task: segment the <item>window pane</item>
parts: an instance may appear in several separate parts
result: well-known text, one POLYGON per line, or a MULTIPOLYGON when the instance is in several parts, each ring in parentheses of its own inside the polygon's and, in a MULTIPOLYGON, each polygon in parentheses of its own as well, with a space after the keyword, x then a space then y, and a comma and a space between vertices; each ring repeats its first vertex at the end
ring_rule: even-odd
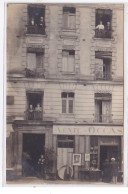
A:
POLYGON ((72 92, 68 93, 68 97, 74 98, 74 94, 75 93, 72 92))
POLYGON ((42 68, 43 66, 43 55, 41 53, 37 53, 36 58, 36 64, 37 68, 42 68))
POLYGON ((63 13, 63 26, 64 28, 68 28, 68 12, 64 12, 66 13, 63 13))
POLYGON ((69 15, 69 23, 68 24, 70 29, 75 29, 75 15, 69 15))
POLYGON ((62 113, 66 113, 66 100, 63 100, 62 98, 62 113))
POLYGON ((7 105, 14 105, 14 96, 7 96, 7 105))
POLYGON ((68 72, 74 72, 75 70, 75 60, 74 55, 69 55, 68 60, 68 72))
POLYGON ((73 100, 69 100, 69 113, 73 113, 73 100))
POLYGON ((61 97, 63 98, 67 98, 67 92, 62 92, 61 97))

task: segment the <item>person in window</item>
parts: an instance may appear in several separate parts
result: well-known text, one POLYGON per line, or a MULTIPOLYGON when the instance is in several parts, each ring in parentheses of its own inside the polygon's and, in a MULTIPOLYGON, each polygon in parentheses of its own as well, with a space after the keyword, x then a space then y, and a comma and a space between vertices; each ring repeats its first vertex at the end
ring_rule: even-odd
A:
POLYGON ((101 20, 98 25, 97 25, 95 29, 102 30, 104 30, 104 26, 101 20))
POLYGON ((115 185, 117 182, 118 168, 118 163, 117 163, 115 158, 111 158, 111 164, 110 162, 111 172, 112 181, 115 185))
POLYGON ((38 103, 36 107, 35 108, 35 119, 40 120, 42 117, 42 108, 39 103, 38 103))
POLYGON ((44 178, 44 165, 45 159, 43 153, 38 160, 38 174, 37 174, 39 178, 44 178))
POLYGON ((40 33, 43 34, 44 34, 45 25, 44 22, 44 17, 42 15, 39 20, 39 25, 38 23, 40 33))
POLYGON ((33 105, 30 104, 28 111, 28 120, 33 120, 34 118, 34 110, 33 105))
POLYGON ((31 25, 34 26, 35 22, 34 23, 34 18, 31 18, 31 25))

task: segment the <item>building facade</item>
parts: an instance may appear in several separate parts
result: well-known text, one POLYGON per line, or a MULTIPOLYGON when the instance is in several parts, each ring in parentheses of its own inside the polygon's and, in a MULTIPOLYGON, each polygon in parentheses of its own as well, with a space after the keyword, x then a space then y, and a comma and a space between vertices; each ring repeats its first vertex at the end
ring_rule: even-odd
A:
MULTIPOLYGON (((32 166, 35 171, 30 175, 35 177, 36 165, 41 154, 45 154, 45 149, 53 149, 56 156, 52 166, 51 173, 54 178, 64 178, 64 172, 68 165, 71 172, 71 177, 76 180, 81 179, 83 173, 91 171, 93 175, 99 173, 103 170, 103 165, 106 159, 110 161, 113 156, 118 163, 119 171, 123 173, 123 5, 109 4, 8 4, 7 11, 7 166, 7 173, 16 176, 30 176, 29 172, 26 172, 23 162, 23 154, 28 153, 31 157, 32 166)), ((85 174, 84 179, 89 178, 85 174)))

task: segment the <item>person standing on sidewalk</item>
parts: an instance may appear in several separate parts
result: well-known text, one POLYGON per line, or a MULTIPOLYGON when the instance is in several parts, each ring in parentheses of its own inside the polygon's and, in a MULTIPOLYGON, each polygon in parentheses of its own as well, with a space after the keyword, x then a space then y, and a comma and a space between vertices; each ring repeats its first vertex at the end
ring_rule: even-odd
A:
POLYGON ((118 163, 117 163, 115 158, 111 158, 111 164, 110 162, 111 167, 112 181, 112 183, 116 184, 117 182, 118 168, 118 163))

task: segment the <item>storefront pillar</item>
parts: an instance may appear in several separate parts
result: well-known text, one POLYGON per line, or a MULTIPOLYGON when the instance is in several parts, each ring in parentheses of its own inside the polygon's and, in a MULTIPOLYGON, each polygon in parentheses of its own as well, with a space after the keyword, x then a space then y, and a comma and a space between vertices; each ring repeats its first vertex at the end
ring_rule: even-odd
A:
POLYGON ((17 156, 17 176, 22 176, 22 135, 23 137, 22 132, 18 132, 18 143, 17 156))
POLYGON ((124 145, 123 136, 121 136, 121 170, 123 173, 124 164, 123 159, 123 155, 124 145))
MULTIPOLYGON (((90 154, 90 136, 85 136, 85 154, 90 154)), ((85 169, 89 169, 90 165, 90 161, 85 161, 85 169)))
MULTIPOLYGON (((75 153, 79 153, 79 136, 77 134, 75 137, 75 153)), ((79 175, 78 170, 78 166, 74 166, 74 179, 77 180, 78 180, 78 173, 79 175)))

